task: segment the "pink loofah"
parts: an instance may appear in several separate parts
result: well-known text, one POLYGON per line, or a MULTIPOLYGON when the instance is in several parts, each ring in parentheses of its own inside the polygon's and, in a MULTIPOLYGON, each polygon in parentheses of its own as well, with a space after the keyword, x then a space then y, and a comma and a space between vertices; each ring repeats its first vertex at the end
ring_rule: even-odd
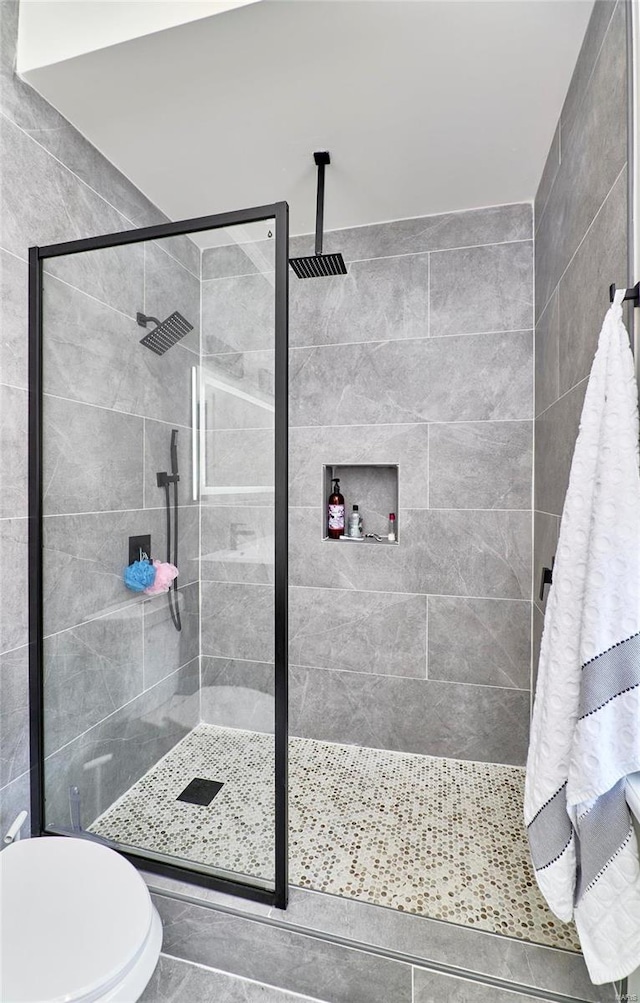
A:
POLYGON ((155 595, 168 592, 174 579, 178 576, 178 570, 174 565, 154 560, 152 565, 156 570, 156 576, 153 584, 144 590, 145 594, 155 595))

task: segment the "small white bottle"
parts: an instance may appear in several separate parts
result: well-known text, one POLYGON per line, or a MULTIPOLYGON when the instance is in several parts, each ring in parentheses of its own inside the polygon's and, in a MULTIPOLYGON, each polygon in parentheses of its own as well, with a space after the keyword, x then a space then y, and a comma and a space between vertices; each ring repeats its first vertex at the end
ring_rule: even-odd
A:
POLYGON ((350 538, 357 539, 362 539, 363 535, 363 524, 362 517, 359 512, 359 506, 354 503, 352 511, 349 516, 347 534, 350 538))
POLYGON ((395 513, 389 513, 388 532, 388 539, 391 543, 396 541, 396 518, 395 513))

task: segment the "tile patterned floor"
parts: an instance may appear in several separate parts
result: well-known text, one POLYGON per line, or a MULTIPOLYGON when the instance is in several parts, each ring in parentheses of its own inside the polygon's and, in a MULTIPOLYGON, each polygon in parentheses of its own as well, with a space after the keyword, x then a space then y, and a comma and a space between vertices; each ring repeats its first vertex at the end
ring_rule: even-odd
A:
MULTIPOLYGON (((534 882, 521 817, 524 771, 520 768, 382 751, 294 738, 290 740, 290 871, 293 884, 557 947, 580 950, 574 926, 560 923, 548 910, 534 882)), ((112 840, 267 879, 273 878, 273 738, 257 733, 200 725, 90 826, 92 831, 112 840), (175 800, 194 776, 221 782, 225 785, 208 807, 175 800)))

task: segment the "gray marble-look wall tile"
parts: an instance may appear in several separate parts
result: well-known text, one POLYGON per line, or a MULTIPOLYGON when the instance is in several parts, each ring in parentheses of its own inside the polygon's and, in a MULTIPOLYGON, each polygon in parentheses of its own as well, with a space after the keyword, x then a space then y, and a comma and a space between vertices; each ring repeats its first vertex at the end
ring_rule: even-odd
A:
POLYGON ((274 604, 274 587, 264 585, 208 582, 202 581, 201 586, 201 634, 202 654, 227 658, 235 658, 267 662, 273 660, 274 604))
POLYGON ((411 968, 407 965, 277 927, 158 895, 153 898, 163 920, 164 934, 163 948, 168 954, 205 965, 213 965, 229 972, 316 998, 320 986, 322 996, 335 1003, 411 1003, 411 968))
POLYGON ((43 402, 43 512, 48 515, 67 513, 143 508, 143 419, 126 414, 45 395, 43 402))
POLYGON ((202 286, 202 346, 204 354, 273 349, 275 337, 275 294, 274 277, 271 273, 203 281, 202 286))
POLYGON ((214 355, 201 357, 206 395, 206 428, 211 429, 274 428, 274 350, 214 355), (215 382, 207 382, 209 377, 215 382))
POLYGON ((617 0, 596 0, 591 15, 565 100, 561 116, 561 125, 563 136, 563 143, 568 141, 577 119, 578 111, 583 100, 606 34, 609 28, 617 0))
POLYGON ((167 593, 149 599, 142 605, 144 634, 144 689, 149 688, 182 666, 199 657, 199 584, 195 582, 179 589, 177 594, 172 592, 172 602, 179 612, 181 621, 181 631, 176 630, 171 614, 167 593))
POLYGON ((161 954, 156 968, 145 990, 139 998, 140 1003, 185 1003, 189 1000, 201 1003, 300 1003, 300 997, 262 983, 250 982, 223 972, 202 968, 179 959, 161 954))
POLYGON ((272 429, 220 429, 207 431, 205 435, 205 484, 212 488, 259 488, 254 492, 227 492, 217 499, 215 495, 208 496, 207 500, 215 504, 217 500, 237 505, 246 504, 252 505, 269 504, 272 500, 272 490, 274 483, 275 457, 275 437, 272 429))
POLYGON ((210 657, 205 655, 202 659, 201 676, 201 716, 205 723, 226 727, 237 728, 264 733, 273 733, 275 708, 274 693, 274 665, 269 663, 210 657))
POLYGON ((4 586, 0 591, 0 651, 8 651, 25 645, 28 641, 28 527, 26 518, 0 520, 0 575, 4 586))
POLYGON ((142 607, 136 605, 99 619, 84 623, 45 639, 43 654, 45 719, 44 726, 45 755, 49 755, 117 710, 143 691, 143 650, 142 607))
POLYGON ((43 296, 44 324, 44 357, 45 391, 50 394, 178 424, 189 427, 191 423, 191 368, 194 354, 175 346, 161 357, 138 343, 142 332, 133 319, 120 313, 49 276, 45 276, 43 296))
MULTIPOLYGON (((130 591, 124 585, 122 575, 128 559, 128 537, 134 535, 151 534, 152 555, 159 554, 164 560, 166 543, 165 509, 108 513, 49 516, 44 521, 43 561, 44 565, 44 616, 45 634, 56 633, 66 628, 113 611, 124 605, 141 602, 141 594, 130 591)), ((197 508, 185 507, 180 510, 180 533, 179 582, 181 586, 197 580, 199 561, 199 524, 197 508)))
POLYGON ((2 490, 0 494, 0 518, 27 516, 27 478, 28 468, 27 423, 28 396, 26 391, 6 386, 0 385, 0 440, 2 444, 2 490))
POLYGON ((142 309, 144 289, 144 256, 143 245, 131 244, 50 258, 43 262, 44 275, 57 278, 131 318, 135 318, 136 312, 142 309))
POLYGON ((233 506, 205 507, 202 508, 201 525, 201 576, 203 580, 247 582, 266 584, 274 581, 274 507, 233 506))
POLYGON ((556 289, 536 324, 534 339, 535 369, 535 415, 539 415, 559 398, 559 351, 560 329, 558 293, 556 289))
MULTIPOLYGON (((144 419, 144 506, 148 508, 162 507, 165 503, 165 489, 157 486, 157 472, 171 471, 171 460, 170 449, 172 433, 174 426, 170 423, 144 419)), ((178 449, 178 463, 180 479, 178 487, 180 506, 195 505, 192 489, 192 450, 191 429, 180 427, 178 431, 177 445, 178 449)), ((173 504, 173 489, 171 489, 171 500, 173 504)))
POLYGON ((531 648, 531 606, 529 600, 517 601, 429 596, 428 601, 429 633, 428 642, 428 678, 464 683, 471 683, 528 689, 530 682, 531 648))
MULTIPOLYGON (((195 353, 199 353, 200 345, 200 280, 161 247, 158 243, 150 242, 144 244, 144 305, 138 308, 147 315, 154 316, 163 321, 177 310, 193 328, 178 344, 183 348, 188 348, 195 353)), ((144 329, 139 329, 140 336, 144 335, 144 329)), ((192 364, 198 364, 198 360, 194 359, 192 364)), ((149 331, 154 325, 149 325, 149 331)))
POLYGON ((563 277, 558 288, 559 312, 559 394, 563 394, 589 374, 595 353, 602 324, 609 302, 609 286, 612 281, 619 287, 625 287, 627 283, 626 238, 627 226, 627 180, 625 171, 618 179, 563 277))
POLYGON ((598 60, 575 115, 575 123, 568 138, 562 129, 562 163, 537 232, 536 245, 536 315, 540 315, 557 283, 625 164, 627 153, 626 100, 626 42, 625 5, 618 3, 598 60))
POLYGON ((531 421, 503 422, 432 424, 429 431, 429 505, 433 508, 467 508, 528 509, 531 505, 533 426, 531 421))
POLYGON ((423 917, 354 900, 299 888, 291 887, 287 911, 274 910, 273 915, 283 922, 339 937, 347 929, 352 940, 439 964, 458 966, 463 956, 468 970, 523 985, 598 1003, 612 999, 614 994, 604 993, 605 987, 592 985, 582 955, 540 946, 462 926, 423 917))
POLYGON ((540 998, 500 989, 495 986, 458 978, 414 967, 414 1003, 431 1003, 436 999, 441 1003, 535 1003, 540 998))
POLYGON ((30 775, 26 773, 0 790, 0 830, 4 834, 22 810, 27 811, 27 818, 20 833, 23 838, 28 838, 30 834, 30 775))
MULTIPOLYGON (((329 252, 341 251, 348 262, 357 260, 509 241, 532 239, 532 207, 527 202, 486 208, 453 212, 332 231, 325 234, 324 251, 329 252)), ((291 238, 290 255, 313 253, 313 234, 291 238)))
POLYGON ((127 217, 134 225, 143 226, 166 221, 166 217, 122 174, 58 112, 28 84, 15 74, 19 3, 8 0, 0 7, 0 107, 4 115, 18 126, 127 217))
POLYGON ((347 275, 327 278, 321 283, 290 284, 290 345, 297 346, 427 337, 429 325, 429 254, 367 260, 351 264, 347 275))
POLYGON ((426 671, 426 600, 424 596, 415 596, 332 589, 292 588, 289 593, 289 655, 291 662, 301 665, 343 669, 358 672, 424 678, 426 671))
POLYGON ((532 328, 533 272, 533 244, 526 241, 444 251, 431 255, 430 300, 430 335, 435 336, 523 330, 532 328))
POLYGON ((441 338, 342 346, 339 355, 332 346, 291 350, 290 379, 290 417, 292 426, 325 425, 328 418, 334 424, 363 424, 496 419, 523 419, 532 417, 532 332, 524 332, 441 338))
POLYGON ((340 466, 358 464, 398 465, 400 501, 403 507, 419 508, 428 506, 428 448, 429 426, 424 423, 401 425, 370 425, 329 427, 291 427, 289 439, 289 505, 294 506, 324 505, 326 501, 323 479, 323 466, 328 463, 340 466))
POLYGON ((86 827, 119 797, 193 728, 199 721, 199 669, 197 659, 143 693, 118 711, 48 758, 45 763, 46 825, 69 828, 69 786, 78 786, 80 790, 82 826, 86 827))
POLYGON ((29 769, 29 684, 28 648, 24 646, 13 651, 0 655, 0 787, 3 787, 18 778, 29 769))
POLYGON ((27 331, 28 309, 28 266, 24 261, 5 251, 0 250, 0 326, 2 333, 0 340, 0 372, 5 383, 22 388, 27 388, 27 360, 28 348, 27 331))
POLYGON ((243 243, 231 243, 216 247, 206 248, 202 253, 202 277, 203 281, 220 278, 253 274, 260 272, 273 272, 275 265, 275 240, 271 238, 243 243))
MULTIPOLYGON (((130 228, 130 222, 88 187, 79 183, 77 178, 7 118, 3 117, 0 123, 0 160, 3 202, 3 247, 25 259, 30 245, 42 245, 130 228)), ((123 295, 132 291, 136 273, 142 278, 142 251, 131 246, 80 255, 82 262, 71 266, 71 257, 59 265, 63 272, 70 267, 70 273, 87 292, 97 295, 108 289, 107 301, 119 305, 125 302, 123 295)))
POLYGON ((545 586, 544 599, 540 599, 539 591, 543 567, 551 568, 556 553, 560 521, 559 516, 535 510, 534 517, 534 551, 533 574, 533 600, 543 612, 545 610, 550 588, 545 586))
POLYGON ((536 420, 535 427, 535 509, 557 515, 561 514, 569 479, 570 468, 578 432, 579 424, 587 381, 584 380, 540 415, 536 420))
POLYGON ((552 187, 555 181, 560 164, 560 123, 558 122, 549 150, 534 201, 534 229, 537 230, 552 187))
POLYGON ((292 585, 377 591, 504 598, 531 598, 531 515, 525 511, 436 511, 400 510, 399 546, 389 546, 367 542, 357 544, 321 541, 323 514, 317 509, 290 509, 290 581, 292 585))
MULTIPOLYGON (((161 239, 155 242, 156 246, 162 249, 189 270, 194 277, 199 280, 201 275, 201 249, 191 236, 186 234, 161 239)), ((170 222, 169 218, 165 218, 166 222, 170 222)))
POLYGON ((518 765, 524 765, 528 741, 529 693, 523 690, 405 678, 302 667, 293 664, 290 669, 290 734, 300 737, 422 754, 518 765))

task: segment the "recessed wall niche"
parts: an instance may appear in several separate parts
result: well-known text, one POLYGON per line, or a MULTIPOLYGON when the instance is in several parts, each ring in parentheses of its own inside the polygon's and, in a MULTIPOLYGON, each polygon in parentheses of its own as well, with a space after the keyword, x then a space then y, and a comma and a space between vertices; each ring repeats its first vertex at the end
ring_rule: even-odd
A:
POLYGON ((363 521, 363 530, 365 534, 374 533, 382 537, 382 541, 367 539, 361 542, 378 545, 382 543, 387 544, 389 515, 392 511, 396 516, 396 544, 399 540, 398 495, 399 465, 364 464, 324 464, 323 469, 323 539, 329 542, 344 543, 351 545, 352 541, 334 540, 328 537, 327 516, 327 503, 332 490, 332 483, 335 478, 340 479, 340 491, 345 500, 345 526, 354 504, 358 505, 363 521))

